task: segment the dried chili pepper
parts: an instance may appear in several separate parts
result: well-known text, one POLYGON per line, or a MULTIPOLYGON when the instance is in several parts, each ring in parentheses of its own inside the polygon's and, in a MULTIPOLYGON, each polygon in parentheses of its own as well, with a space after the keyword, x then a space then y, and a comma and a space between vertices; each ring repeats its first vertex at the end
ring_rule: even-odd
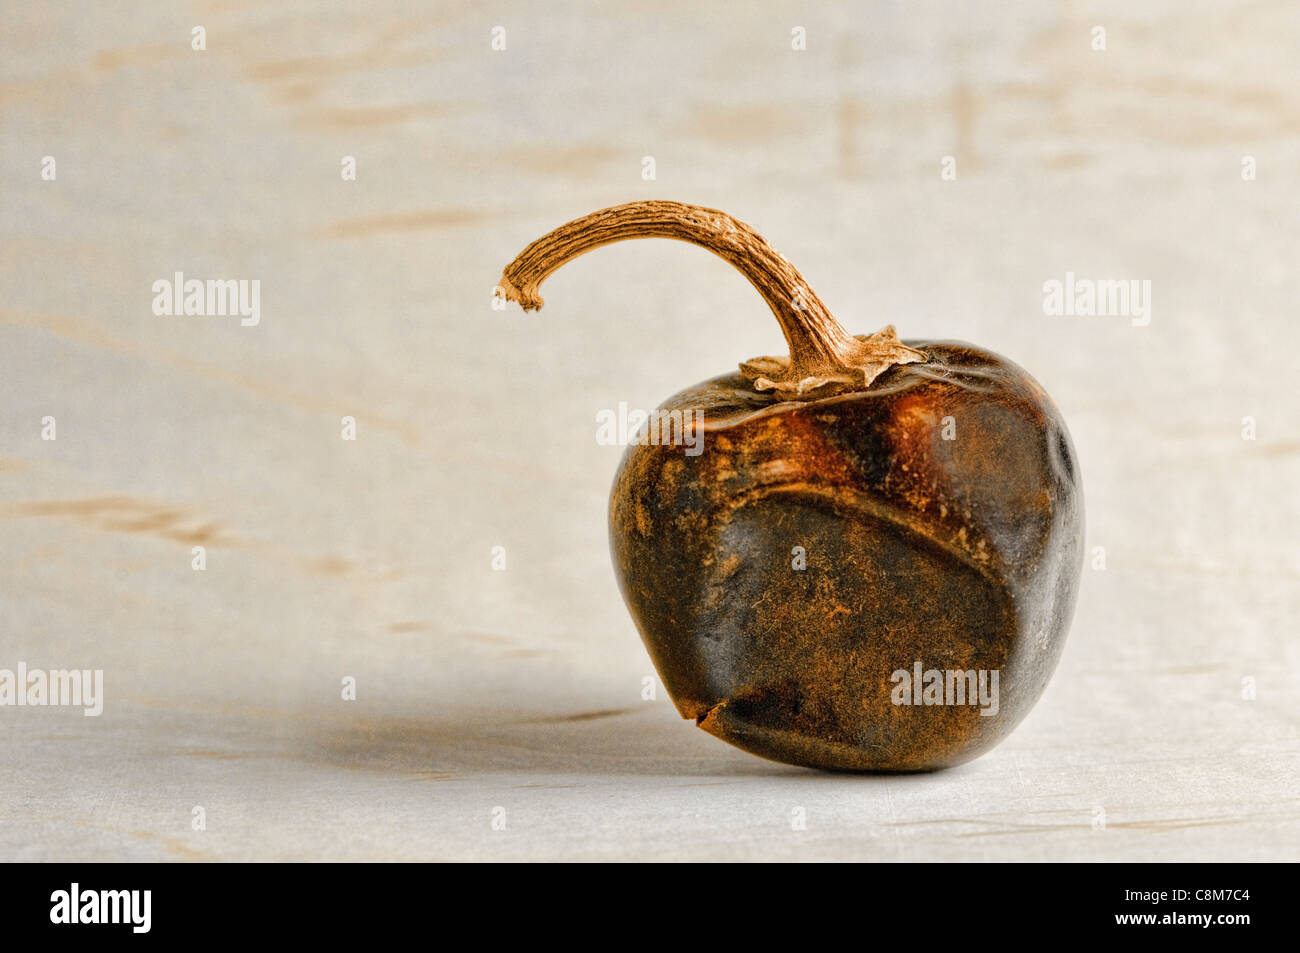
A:
POLYGON ((652 200, 610 208, 570 222, 527 247, 504 271, 500 291, 529 310, 542 307, 537 288, 551 272, 576 256, 610 242, 643 237, 675 238, 704 246, 740 270, 763 296, 784 331, 791 356, 752 359, 730 373, 682 391, 661 405, 660 415, 677 413, 703 442, 703 453, 688 455, 673 441, 630 445, 614 482, 610 507, 612 551, 624 596, 657 669, 682 716, 736 747, 778 761, 827 769, 909 771, 953 766, 987 751, 1010 732, 1042 694, 1061 653, 1077 594, 1083 550, 1083 498, 1073 448, 1061 414, 1041 387, 1020 367, 993 352, 955 341, 899 341, 892 326, 858 338, 847 333, 793 267, 748 226, 717 210, 652 200))

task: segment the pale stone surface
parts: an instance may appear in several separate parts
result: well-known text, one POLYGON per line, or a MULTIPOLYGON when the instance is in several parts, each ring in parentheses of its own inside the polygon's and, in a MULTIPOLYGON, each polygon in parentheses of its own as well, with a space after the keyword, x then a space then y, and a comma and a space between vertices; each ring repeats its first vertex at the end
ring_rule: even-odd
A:
POLYGON ((1034 5, 864 4, 792 21, 786 4, 727 14, 706 5, 647 3, 601 12, 586 4, 307 6, 12 4, 0 41, 0 667, 103 668, 108 699, 99 719, 64 709, 0 709, 0 859, 1295 859, 1300 826, 1297 780, 1300 452, 1295 395, 1300 99, 1293 67, 1300 26, 1289 3, 1197 5, 1034 5), (551 278, 540 314, 490 308, 500 268, 545 229, 603 206, 648 196, 720 207, 757 227, 794 262, 851 331, 968 339, 1029 367, 1071 424, 1085 480, 1089 546, 1106 548, 1106 570, 1087 569, 1071 641, 1051 687, 1029 719, 996 751, 954 772, 896 779, 828 776, 762 762, 711 739, 641 692, 651 666, 617 593, 606 546, 606 494, 620 451, 594 441, 598 409, 652 406, 676 390, 782 346, 778 326, 740 275, 696 248, 656 241, 607 247, 551 278), (1044 316, 1042 284, 1066 275, 1152 281, 1152 320, 1044 316), (261 281, 261 319, 154 316, 151 284, 174 274, 261 281), (207 571, 190 570, 194 544, 207 545, 207 571), (942 156, 956 156, 957 181, 939 179, 942 156), (357 181, 341 180, 341 157, 356 156, 357 181), (793 26, 807 28, 807 51, 790 50, 793 26), (343 676, 357 679, 357 701, 339 699, 343 676), (1107 28, 1107 51, 1090 50, 1095 24, 1107 28), (1242 181, 1244 155, 1256 157, 1258 181, 1242 181), (189 48, 194 25, 206 28, 206 52, 189 48), (506 26, 506 51, 490 49, 493 26, 506 26), (40 439, 44 416, 57 418, 57 441, 40 439), (346 415, 357 418, 357 441, 339 438, 346 415), (41 181, 44 155, 56 157, 57 180, 41 181), (190 830, 193 807, 206 809, 207 830, 190 830))

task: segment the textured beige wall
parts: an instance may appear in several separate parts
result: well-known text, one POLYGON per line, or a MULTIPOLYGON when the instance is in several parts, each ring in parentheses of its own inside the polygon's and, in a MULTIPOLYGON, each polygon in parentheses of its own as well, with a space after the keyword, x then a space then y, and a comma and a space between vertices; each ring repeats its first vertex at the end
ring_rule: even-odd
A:
POLYGON ((1300 453, 1295 378, 1300 122, 1292 3, 841 4, 794 16, 789 5, 368 3, 8 4, 0 19, 0 667, 103 668, 106 710, 95 720, 66 709, 0 709, 0 858, 459 858, 1294 859, 1297 834, 1300 453), (1106 570, 1089 569, 1061 669, 1037 709, 1004 745, 965 768, 924 778, 832 778, 761 762, 703 735, 641 689, 652 669, 616 589, 606 550, 606 493, 621 450, 596 444, 595 413, 624 401, 637 408, 781 345, 779 328, 744 280, 720 261, 680 243, 636 242, 600 250, 551 278, 540 314, 490 307, 500 267, 547 228, 603 206, 650 196, 720 207, 755 225, 794 262, 849 329, 973 340, 1030 368, 1071 424, 1085 480, 1089 547, 1105 547, 1106 570), (175 273, 260 281, 260 319, 155 316, 152 283, 175 273), (1044 316, 1042 284, 1066 276, 1151 280, 1152 320, 1044 316), (207 546, 207 571, 191 570, 191 546, 207 546), (340 440, 340 417, 356 417, 357 441, 340 440), (357 678, 357 701, 339 700, 342 677, 357 678), (957 180, 940 179, 942 156, 956 157, 957 180), (341 179, 341 157, 356 157, 356 181, 341 179), (57 440, 41 440, 42 417, 57 419, 57 440), (806 28, 807 50, 791 50, 792 27, 806 28), (206 28, 206 51, 190 49, 193 26, 206 28), (490 568, 496 545, 507 547, 507 571, 490 568))

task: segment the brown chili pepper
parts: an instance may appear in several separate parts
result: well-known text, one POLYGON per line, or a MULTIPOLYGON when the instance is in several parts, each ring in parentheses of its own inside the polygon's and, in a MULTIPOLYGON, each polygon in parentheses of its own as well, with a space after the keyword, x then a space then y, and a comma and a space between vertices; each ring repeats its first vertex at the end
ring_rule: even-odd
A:
POLYGON ((655 417, 687 438, 630 445, 614 483, 610 506, 612 552, 625 598, 663 682, 682 716, 736 747, 778 761, 827 769, 909 771, 953 766, 989 750, 1018 724, 1043 692, 1061 653, 1076 598, 1083 551, 1083 506, 1073 448, 1060 412, 1037 383, 1012 361, 972 345, 945 341, 899 341, 892 326, 867 336, 849 336, 793 267, 748 226, 717 210, 652 200, 607 209, 569 223, 528 246, 504 271, 500 290, 527 310, 542 307, 537 288, 551 272, 578 255, 610 242, 643 237, 675 238, 701 245, 739 268, 764 297, 786 335, 790 358, 757 358, 667 400, 655 417), (702 453, 684 453, 682 444, 703 441, 702 453))

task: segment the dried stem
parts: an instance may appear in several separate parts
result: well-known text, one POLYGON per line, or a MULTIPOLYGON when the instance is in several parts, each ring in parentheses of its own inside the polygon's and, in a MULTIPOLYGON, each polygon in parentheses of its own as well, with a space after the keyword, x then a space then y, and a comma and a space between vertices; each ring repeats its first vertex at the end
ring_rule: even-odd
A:
POLYGON ((865 389, 889 366, 927 360, 925 353, 902 345, 891 325, 869 336, 853 337, 846 332, 794 267, 749 226, 720 211, 668 201, 644 201, 608 208, 570 222, 530 244, 503 272, 500 287, 506 298, 517 302, 527 311, 543 306, 538 287, 551 273, 570 260, 603 245, 630 239, 656 237, 676 239, 702 246, 736 267, 761 294, 780 324, 790 350, 790 358, 765 357, 742 363, 739 368, 758 390, 771 390, 786 400, 810 400, 834 394, 865 389))

